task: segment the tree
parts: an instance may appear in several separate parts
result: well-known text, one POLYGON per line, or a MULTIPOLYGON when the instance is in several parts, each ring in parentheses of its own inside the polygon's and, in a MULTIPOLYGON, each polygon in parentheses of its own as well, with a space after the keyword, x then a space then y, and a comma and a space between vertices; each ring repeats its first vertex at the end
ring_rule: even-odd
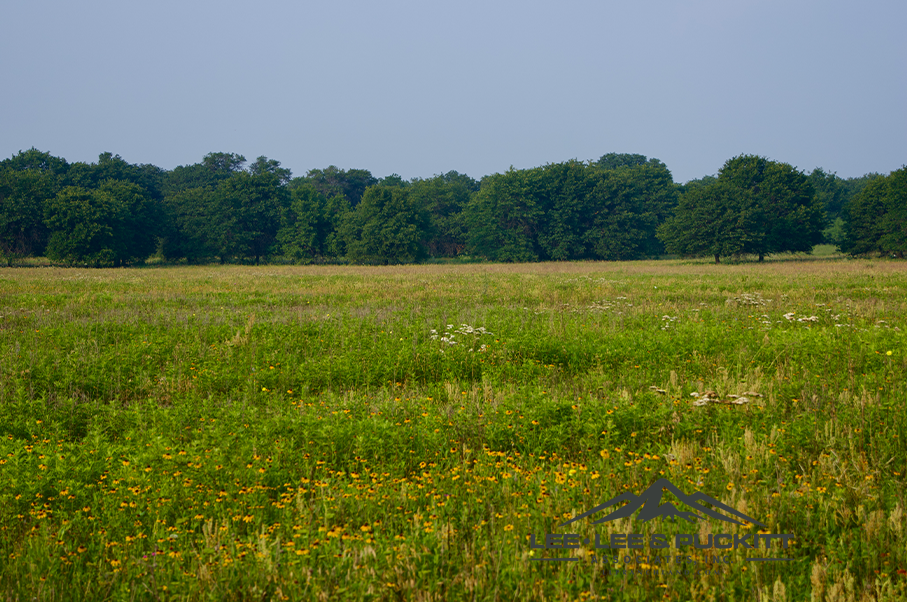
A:
POLYGON ((291 170, 280 167, 280 162, 272 159, 268 159, 264 156, 260 156, 249 167, 249 172, 253 175, 273 174, 277 177, 282 185, 287 184, 291 179, 291 170))
POLYGON ((871 172, 858 177, 846 178, 843 182, 845 187, 847 190, 847 199, 844 205, 857 194, 870 182, 876 179, 884 177, 882 174, 875 172, 871 172))
POLYGON ((592 249, 593 257, 608 260, 625 260, 660 256, 664 251, 663 245, 657 237, 657 227, 668 219, 677 203, 678 193, 671 174, 663 163, 654 159, 647 162, 597 173, 595 187, 590 195, 591 218, 584 237, 592 249))
POLYGON ((163 189, 164 171, 153 165, 138 165, 128 163, 119 156, 106 151, 99 155, 98 162, 93 164, 79 163, 72 164, 66 177, 66 182, 70 185, 80 187, 91 190, 99 188, 102 182, 109 180, 118 180, 132 183, 142 188, 144 196, 158 201, 163 198, 163 189))
POLYGON ((411 184, 404 179, 398 174, 394 173, 390 175, 380 179, 378 182, 379 185, 386 186, 407 187, 411 184))
POLYGON ((184 258, 191 263, 218 256, 218 250, 213 239, 217 217, 217 210, 215 204, 214 188, 210 186, 194 187, 170 194, 164 200, 163 207, 166 217, 163 221, 167 228, 162 234, 163 239, 161 248, 163 255, 169 259, 184 258))
POLYGON ((587 258, 593 254, 594 237, 587 236, 591 217, 596 211, 593 191, 601 176, 581 162, 575 160, 551 165, 528 171, 530 185, 529 190, 543 214, 539 223, 537 241, 541 251, 540 259, 560 261, 587 258))
POLYGON ((45 205, 46 224, 50 230, 50 235, 47 248, 47 254, 50 259, 71 264, 78 263, 86 263, 95 267, 113 264, 115 259, 113 226, 121 214, 121 209, 114 204, 114 200, 106 195, 99 195, 88 189, 70 186, 65 188, 45 205))
POLYGON ((604 169, 598 164, 585 164, 576 160, 527 170, 513 170, 485 179, 480 190, 467 208, 471 247, 474 253, 496 261, 568 260, 588 258, 609 259, 631 259, 660 255, 664 248, 656 236, 656 227, 667 218, 676 202, 677 192, 671 174, 661 162, 656 160, 627 161, 616 167, 604 169))
POLYGON ((15 258, 45 254, 48 233, 44 220, 44 204, 61 190, 61 181, 69 171, 69 164, 63 159, 33 148, 27 151, 21 151, 9 159, 0 162, 0 255, 10 266, 15 258))
POLYGON ((516 170, 512 167, 505 173, 484 177, 480 190, 467 205, 465 218, 469 228, 468 245, 471 254, 482 256, 492 261, 505 262, 521 262, 538 261, 542 250, 537 247, 537 238, 544 212, 531 190, 532 170, 516 170))
POLYGON ((891 173, 887 178, 887 189, 885 197, 885 213, 881 220, 882 232, 880 243, 883 252, 895 254, 902 259, 907 251, 907 167, 903 167, 891 173))
POLYGON ((290 203, 283 213, 282 226, 277 236, 283 254, 295 260, 307 263, 317 259, 343 255, 343 249, 338 247, 336 237, 337 230, 350 209, 345 197, 337 196, 327 199, 309 183, 292 190, 290 203))
POLYGON ((206 155, 203 159, 203 165, 211 171, 225 173, 229 175, 241 171, 246 160, 243 155, 233 153, 217 152, 213 152, 206 155))
POLYGON ((253 175, 247 172, 235 172, 231 177, 221 183, 213 193, 212 204, 214 211, 211 222, 207 230, 209 243, 217 250, 222 262, 229 257, 253 258, 256 264, 274 251, 282 213, 289 204, 289 194, 287 188, 281 185, 279 176, 272 173, 253 175))
POLYGON ((14 259, 43 254, 46 246, 47 238, 47 229, 44 223, 44 205, 48 199, 53 198, 57 191, 56 178, 49 174, 31 170, 25 171, 0 171, 0 254, 10 266, 14 259))
POLYGON ((3 160, 0 164, 0 172, 13 171, 19 172, 26 171, 53 175, 59 177, 65 176, 69 170, 70 166, 65 159, 53 156, 48 152, 42 152, 33 147, 27 151, 21 151, 9 159, 3 160))
POLYGON ((707 175, 700 178, 691 180, 684 184, 678 186, 679 191, 681 194, 693 188, 708 185, 717 181, 717 177, 713 175, 707 175))
MULTIPOLYGON (((638 154, 614 153, 608 153, 600 158, 596 164, 599 167, 603 169, 616 169, 622 167, 631 167, 645 165, 650 161, 646 156, 638 154)), ((661 162, 656 159, 650 160, 660 164, 661 162)))
POLYGON ((841 213, 849 197, 848 191, 845 181, 832 172, 827 172, 820 168, 816 168, 809 174, 808 178, 816 193, 818 202, 826 213, 829 222, 833 222, 841 213))
POLYGON ((346 221, 352 209, 348 200, 344 195, 337 195, 327 199, 324 209, 324 216, 329 225, 326 234, 323 245, 323 253, 325 257, 330 257, 339 258, 345 256, 346 252, 346 242, 341 230, 342 226, 346 221))
POLYGON ((327 198, 341 195, 345 196, 351 207, 355 208, 360 201, 367 187, 379 183, 368 170, 355 169, 343 170, 332 165, 325 169, 311 169, 304 178, 297 178, 293 180, 291 187, 299 186, 308 183, 313 185, 317 191, 327 198))
POLYGON ((47 203, 45 209, 45 220, 50 232, 47 248, 47 256, 53 260, 69 263, 83 263, 97 267, 104 265, 121 265, 146 259, 154 251, 156 244, 156 206, 145 194, 143 188, 129 182, 114 180, 105 180, 95 191, 79 187, 67 187, 47 203))
POLYGON ((115 180, 105 180, 95 192, 96 195, 107 195, 118 210, 116 220, 112 222, 114 238, 115 265, 131 264, 143 261, 156 251, 161 220, 160 213, 160 205, 148 196, 143 188, 130 182, 115 180))
POLYGON ((200 163, 177 167, 173 170, 164 174, 162 188, 166 196, 173 195, 192 188, 214 187, 235 173, 243 170, 243 165, 246 160, 242 155, 231 153, 208 153, 200 163))
POLYGON ((755 155, 741 155, 727 161, 719 172, 719 181, 729 184, 741 190, 748 190, 753 194, 765 219, 761 224, 759 235, 750 237, 747 247, 741 252, 757 254, 761 262, 768 253, 801 252, 810 252, 815 245, 822 242, 822 231, 825 225, 825 213, 807 176, 788 164, 772 161, 755 155))
POLYGON ((873 253, 885 254, 890 253, 903 257, 907 249, 907 166, 888 175, 871 179, 851 201, 846 208, 845 240, 841 246, 842 250, 852 255, 863 255, 873 253))
POLYGON ((413 200, 427 210, 431 217, 431 236, 427 242, 427 252, 434 257, 454 257, 465 250, 467 239, 467 230, 463 212, 472 197, 479 188, 479 183, 466 175, 451 171, 445 174, 426 179, 418 179, 413 181, 410 187, 410 195, 413 200))
POLYGON ((720 257, 745 253, 747 249, 760 245, 764 234, 760 227, 763 218, 761 205, 753 192, 747 188, 742 189, 726 181, 717 181, 704 186, 696 186, 683 194, 675 211, 675 215, 658 228, 658 236, 668 252, 685 256, 713 256, 716 264, 720 262, 720 257))
POLYGON ((346 256, 351 262, 374 264, 409 263, 421 260, 426 254, 424 242, 430 227, 430 218, 428 212, 411 198, 408 189, 395 186, 374 185, 367 188, 359 205, 347 215, 341 227, 340 232, 346 244, 346 256))

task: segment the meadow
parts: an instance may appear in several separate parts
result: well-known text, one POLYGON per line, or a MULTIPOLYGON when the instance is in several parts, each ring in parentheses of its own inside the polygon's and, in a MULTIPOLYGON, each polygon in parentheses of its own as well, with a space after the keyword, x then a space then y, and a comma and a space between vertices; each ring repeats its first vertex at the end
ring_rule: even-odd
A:
POLYGON ((907 362, 907 263, 816 258, 719 265, 696 261, 374 267, 207 266, 101 270, 44 268, 0 268, 0 600, 716 600, 840 602, 907 599, 907 517, 905 513, 907 362), (662 477, 689 494, 699 491, 765 525, 660 520, 563 523, 622 493, 638 494, 662 477), (595 536, 695 533, 702 542, 717 534, 794 534, 786 549, 776 542, 767 550, 596 548, 595 536), (546 535, 576 532, 583 538, 577 549, 539 548, 546 535), (570 555, 579 561, 540 561, 570 555), (754 555, 787 560, 754 562, 754 555))

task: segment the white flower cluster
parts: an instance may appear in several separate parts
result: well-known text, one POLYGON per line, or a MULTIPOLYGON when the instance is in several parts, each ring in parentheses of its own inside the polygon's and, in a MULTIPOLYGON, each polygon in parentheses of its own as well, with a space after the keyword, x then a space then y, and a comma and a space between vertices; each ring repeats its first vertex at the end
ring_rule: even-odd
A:
POLYGON ((760 293, 742 293, 739 297, 729 298, 726 302, 727 304, 736 303, 737 305, 752 306, 763 306, 772 301, 772 299, 764 299, 760 293))
POLYGON ((672 323, 678 319, 676 316, 663 315, 661 319, 663 323, 660 330, 667 330, 671 327, 672 323))
MULTIPOLYGON (((614 302, 605 300, 600 302, 594 301, 585 309, 588 311, 607 311, 623 307, 627 308, 634 307, 632 303, 627 302, 628 297, 620 296, 615 298, 614 302)), ((622 311, 616 311, 615 315, 621 315, 622 311)))
MULTIPOLYGON (((796 319, 796 321, 801 323, 806 322, 814 322, 812 323, 818 322, 819 318, 816 316, 811 316, 809 317, 801 317, 796 319)), ((796 312, 790 312, 783 315, 784 318, 789 322, 793 321, 795 316, 796 312)))
MULTIPOLYGON (((454 330, 454 326, 451 324, 446 325, 445 331, 439 334, 437 330, 431 328, 430 335, 431 340, 438 340, 444 346, 451 347, 460 343, 455 339, 456 335, 467 336, 471 335, 476 338, 483 335, 494 335, 483 327, 477 328, 464 323, 458 328, 454 330)), ((488 346, 482 345, 479 351, 485 351, 488 346)))

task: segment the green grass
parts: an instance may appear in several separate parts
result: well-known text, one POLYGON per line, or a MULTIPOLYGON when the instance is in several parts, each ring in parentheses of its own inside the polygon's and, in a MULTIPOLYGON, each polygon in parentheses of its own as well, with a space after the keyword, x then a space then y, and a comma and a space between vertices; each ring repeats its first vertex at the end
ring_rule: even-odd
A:
MULTIPOLYGON (((136 270, 0 269, 0 573, 0 590, 8 600, 279 600, 578 600, 898 600, 907 596, 904 496, 907 462, 905 324, 907 269, 902 262, 806 260, 711 266, 707 261, 395 267, 167 267, 136 270), (566 556, 565 551, 530 549, 528 536, 572 531, 591 537, 613 533, 756 533, 757 527, 663 521, 559 524, 623 492, 638 493, 663 476, 689 494, 698 490, 767 524, 766 532, 795 534, 791 548, 770 550, 792 562, 746 562, 756 551, 682 550, 701 566, 723 554, 731 558, 712 574, 624 575, 614 564, 585 562, 596 551, 584 545, 579 563, 536 562, 537 555, 566 556), (749 404, 695 406, 691 393, 711 390, 721 399, 756 391, 749 404), (451 346, 440 337, 459 329, 451 346)), ((620 566, 641 567, 648 550, 619 554, 620 566)))

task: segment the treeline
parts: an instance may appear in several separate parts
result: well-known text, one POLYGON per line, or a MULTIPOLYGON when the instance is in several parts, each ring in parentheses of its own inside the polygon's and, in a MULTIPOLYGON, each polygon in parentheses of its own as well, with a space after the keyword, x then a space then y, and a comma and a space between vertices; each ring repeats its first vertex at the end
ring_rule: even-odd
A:
POLYGON ((498 262, 585 259, 618 260, 658 257, 666 253, 719 256, 808 251, 818 242, 829 241, 850 253, 904 253, 905 170, 845 180, 818 169, 807 175, 785 164, 753 156, 734 157, 714 176, 677 186, 664 163, 641 155, 609 154, 594 162, 573 161, 485 176, 480 182, 458 172, 407 181, 396 175, 378 179, 365 169, 315 169, 298 178, 276 161, 262 156, 250 163, 235 153, 210 153, 199 163, 167 171, 152 165, 134 165, 108 152, 95 163, 73 163, 32 148, 0 163, 0 253, 9 265, 16 259, 39 255, 68 265, 117 266, 140 263, 155 255, 167 261, 192 263, 286 261, 294 262, 411 263, 433 258, 476 257, 498 262))

